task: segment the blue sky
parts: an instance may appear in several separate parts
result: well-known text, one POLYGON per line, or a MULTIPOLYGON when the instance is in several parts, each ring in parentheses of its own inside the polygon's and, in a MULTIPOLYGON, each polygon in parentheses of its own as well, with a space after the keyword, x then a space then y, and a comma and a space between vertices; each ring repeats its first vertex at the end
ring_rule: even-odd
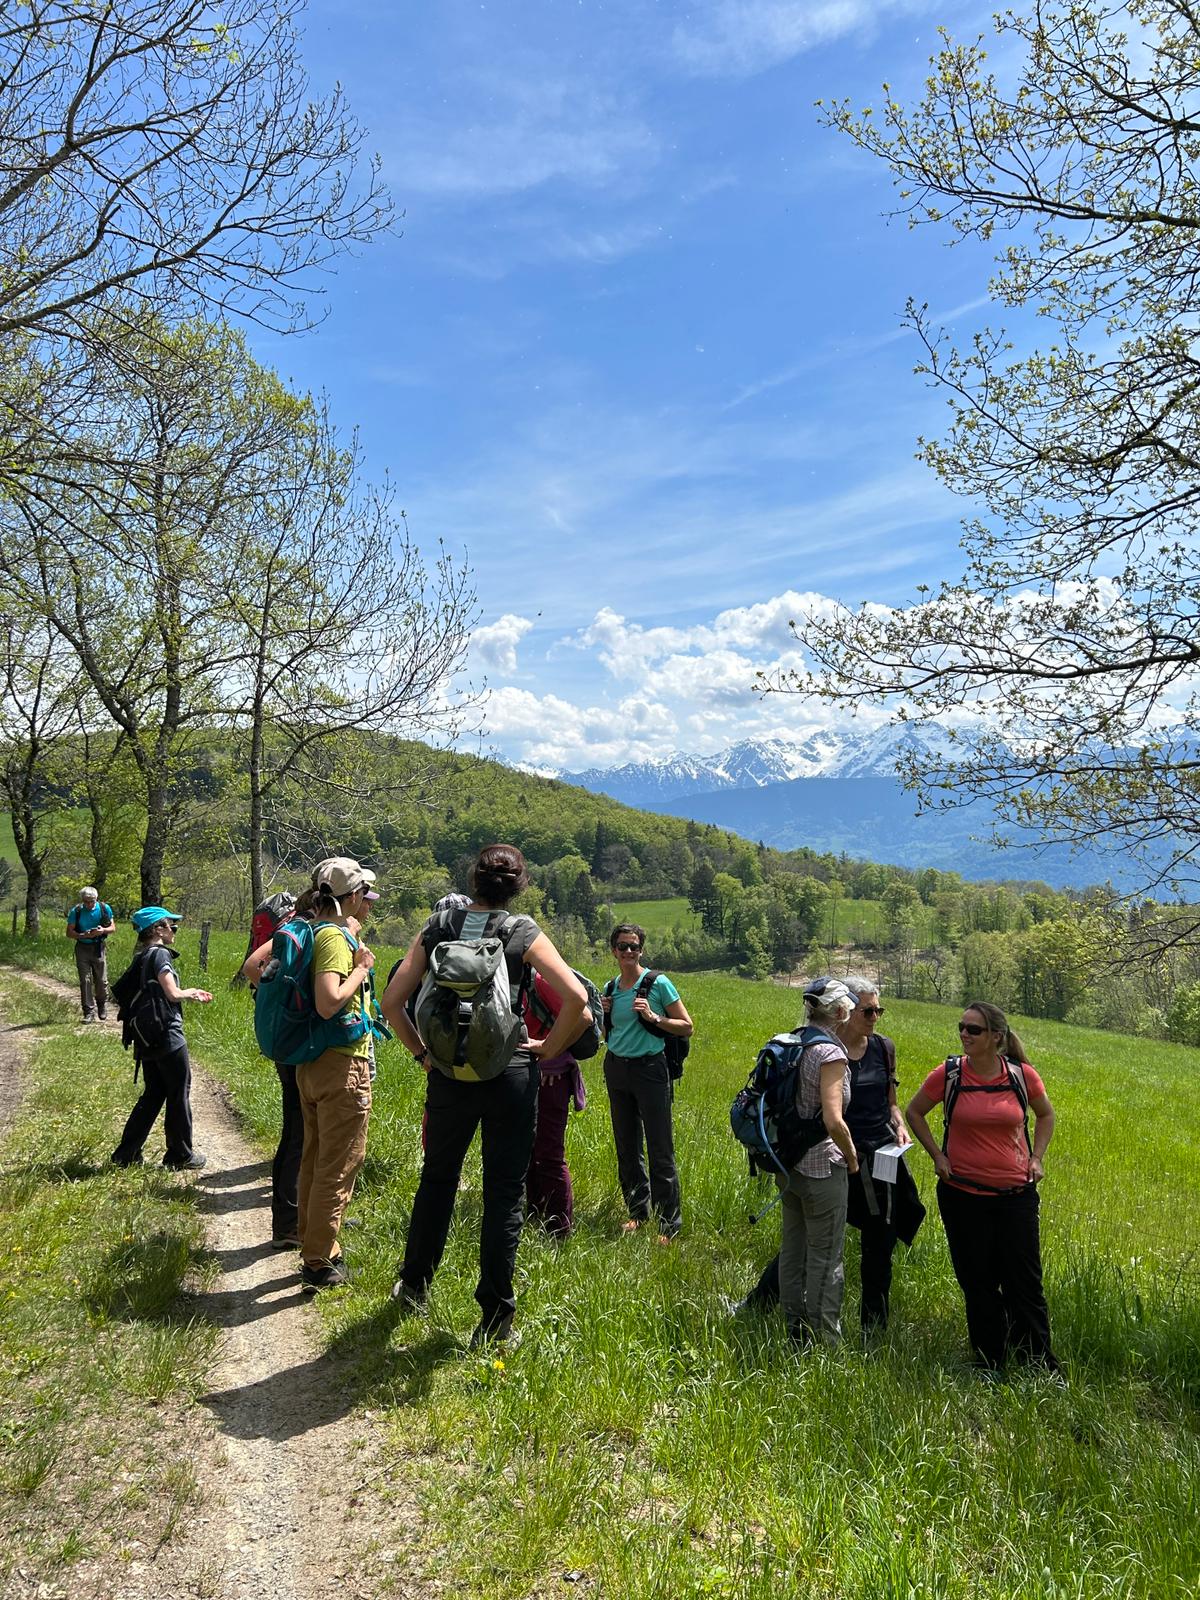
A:
POLYGON ((693 4, 636 0, 441 0, 393 14, 386 6, 312 0, 305 43, 315 82, 342 81, 405 215, 402 233, 337 266, 321 331, 302 339, 255 338, 258 354, 302 386, 325 390, 343 427, 359 426, 371 474, 392 476, 418 543, 468 549, 482 611, 471 663, 491 684, 488 744, 510 758, 570 768, 721 747, 748 734, 800 735, 824 714, 794 700, 754 696, 754 670, 789 658, 788 620, 811 596, 895 603, 956 568, 959 506, 912 457, 918 433, 940 428, 945 404, 912 375, 916 344, 899 329, 906 296, 927 302, 963 334, 986 319, 987 258, 884 215, 896 203, 886 172, 818 123, 816 98, 872 103, 886 78, 904 99, 921 83, 940 22, 965 35, 987 26, 985 9, 953 0, 702 0, 693 4))

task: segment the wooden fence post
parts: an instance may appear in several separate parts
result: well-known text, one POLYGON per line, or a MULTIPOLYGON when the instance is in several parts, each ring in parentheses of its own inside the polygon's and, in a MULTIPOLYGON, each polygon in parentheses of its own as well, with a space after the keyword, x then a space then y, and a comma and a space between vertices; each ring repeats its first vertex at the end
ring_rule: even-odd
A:
POLYGON ((212 924, 210 920, 202 921, 199 950, 199 965, 202 972, 207 971, 208 950, 209 938, 212 924))
POLYGON ((18 906, 14 903, 12 910, 12 935, 15 937, 17 933, 18 921, 18 906))

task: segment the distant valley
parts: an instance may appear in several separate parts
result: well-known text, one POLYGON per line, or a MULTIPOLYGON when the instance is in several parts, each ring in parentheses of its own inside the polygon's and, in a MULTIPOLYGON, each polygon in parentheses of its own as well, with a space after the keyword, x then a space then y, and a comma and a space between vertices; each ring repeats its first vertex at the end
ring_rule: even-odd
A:
POLYGON ((556 774, 564 780, 641 808, 713 824, 782 850, 804 847, 914 868, 927 866, 957 871, 969 878, 1040 879, 1055 887, 1080 887, 1108 880, 1120 886, 1126 873, 1123 851, 1095 849, 1076 854, 1061 846, 1046 847, 1032 834, 1013 834, 1011 846, 998 849, 991 841, 992 813, 984 804, 917 815, 917 799, 894 776, 898 759, 913 751, 953 759, 954 743, 948 732, 936 724, 906 724, 853 735, 826 733, 800 745, 777 739, 742 741, 713 756, 677 754, 660 761, 556 774))

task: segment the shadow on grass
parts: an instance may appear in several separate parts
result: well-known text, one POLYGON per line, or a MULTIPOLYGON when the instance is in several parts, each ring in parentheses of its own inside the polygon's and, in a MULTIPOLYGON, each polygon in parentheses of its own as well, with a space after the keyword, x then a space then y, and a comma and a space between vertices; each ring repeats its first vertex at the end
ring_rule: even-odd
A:
POLYGON ((0 1035, 5 1035, 48 1027, 54 1025, 63 1019, 52 1015, 42 1019, 20 1023, 8 1024, 0 1027, 0 1035))
POLYGON ((168 1321, 185 1311, 179 1292, 188 1275, 203 1268, 204 1251, 179 1234, 162 1230, 143 1238, 122 1240, 91 1266, 81 1299, 94 1315, 117 1321, 168 1321))

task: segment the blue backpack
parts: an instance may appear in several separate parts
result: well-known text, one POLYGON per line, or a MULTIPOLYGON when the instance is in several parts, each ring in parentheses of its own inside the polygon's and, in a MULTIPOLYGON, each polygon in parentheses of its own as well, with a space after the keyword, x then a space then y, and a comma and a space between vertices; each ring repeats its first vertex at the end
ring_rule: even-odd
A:
MULTIPOLYGON (((811 1117, 802 1117, 797 1108, 800 1069, 805 1049, 819 1042, 839 1044, 835 1037, 820 1027, 806 1026, 794 1032, 777 1035, 761 1050, 746 1085, 732 1102, 730 1117, 732 1132, 747 1152, 751 1173, 775 1174, 789 1181, 791 1170, 806 1152, 829 1137, 821 1110, 811 1117)), ((755 1221, 766 1212, 760 1212, 750 1220, 755 1221)))
POLYGON ((311 969, 315 935, 321 927, 337 926, 353 952, 359 944, 347 929, 331 923, 312 924, 301 918, 284 923, 272 936, 272 954, 264 968, 256 990, 254 1018, 256 1040, 263 1055, 285 1066, 314 1060, 331 1047, 352 1045, 369 1035, 378 1038, 392 1037, 376 1006, 372 975, 361 992, 362 1005, 355 1011, 348 1007, 330 1019, 323 1018, 315 1006, 311 969))

